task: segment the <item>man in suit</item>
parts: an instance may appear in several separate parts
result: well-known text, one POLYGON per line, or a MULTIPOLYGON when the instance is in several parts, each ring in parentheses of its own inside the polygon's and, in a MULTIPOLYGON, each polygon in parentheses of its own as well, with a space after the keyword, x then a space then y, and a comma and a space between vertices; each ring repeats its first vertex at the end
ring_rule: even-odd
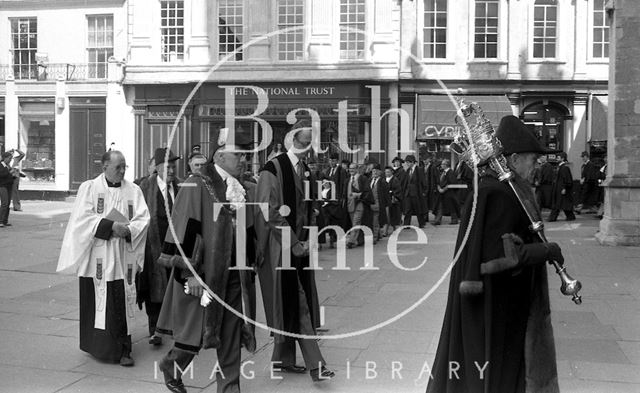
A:
POLYGON ((395 230, 395 226, 401 221, 401 210, 403 195, 400 181, 395 177, 393 168, 388 165, 385 169, 385 178, 387 185, 389 197, 388 198, 389 203, 388 212, 388 223, 385 227, 385 235, 389 235, 395 230))
POLYGON ((437 188, 440 195, 439 197, 437 214, 434 225, 440 225, 442 219, 444 208, 448 208, 451 215, 451 225, 458 225, 459 207, 455 198, 455 190, 448 187, 456 182, 456 177, 451 168, 449 159, 444 159, 441 164, 442 171, 437 188))
POLYGON ((176 165, 175 161, 179 159, 170 149, 167 155, 167 148, 157 148, 154 154, 155 172, 141 181, 140 186, 149 209, 150 219, 145 250, 145 261, 143 271, 139 274, 137 282, 138 306, 142 309, 143 303, 148 317, 149 344, 155 346, 162 345, 162 338, 155 334, 157 323, 171 270, 156 263, 160 255, 169 224, 168 218, 172 212, 175 199, 178 192, 178 184, 182 182, 176 175, 176 165))
MULTIPOLYGON (((349 168, 350 177, 347 186, 347 208, 351 221, 352 227, 362 225, 365 217, 368 213, 369 207, 373 202, 373 196, 368 182, 365 176, 359 173, 358 166, 356 163, 352 163, 349 168)), ((352 248, 358 245, 358 237, 360 230, 353 230, 347 234, 347 247, 352 248)))
POLYGON ((570 169, 567 164, 567 155, 564 151, 559 154, 560 160, 557 173, 552 188, 552 198, 553 196, 552 208, 548 220, 550 222, 556 221, 560 210, 563 210, 567 221, 575 220, 573 197, 572 193, 573 181, 570 169))
MULTIPOLYGON (((329 162, 330 166, 325 172, 324 177, 332 183, 333 192, 323 209, 325 213, 327 225, 336 225, 341 227, 346 231, 349 229, 348 216, 346 209, 346 192, 349 176, 339 163, 339 157, 338 153, 331 153, 329 162)), ((330 245, 331 249, 335 247, 336 235, 335 231, 329 231, 330 245)))
POLYGON ((0 164, 0 228, 11 226, 12 225, 8 222, 9 212, 9 207, 11 199, 11 195, 14 179, 11 169, 10 163, 12 159, 13 153, 9 151, 2 154, 0 164))
POLYGON ((552 186, 555 175, 553 166, 547 161, 546 154, 539 157, 540 166, 534 178, 534 184, 536 188, 536 198, 540 208, 550 208, 552 201, 552 186))
MULTIPOLYGON (((257 186, 257 202, 269 204, 268 217, 259 214, 255 222, 258 239, 258 253, 263 257, 259 259, 258 273, 261 286, 267 323, 269 327, 286 332, 309 335, 316 335, 316 329, 319 325, 319 305, 314 270, 304 269, 309 266, 309 231, 304 227, 310 225, 319 208, 314 201, 305 199, 305 184, 309 184, 312 195, 317 195, 314 189, 316 182, 303 159, 311 146, 312 136, 310 121, 301 120, 292 127, 292 146, 287 146, 287 153, 279 155, 267 162, 261 171, 257 186), (287 253, 293 269, 281 269, 283 262, 283 250, 287 253), (286 238, 290 244, 284 243, 286 238), (286 230, 287 236, 282 235, 286 230)), ((313 381, 328 380, 336 374, 327 368, 317 341, 313 339, 299 339, 280 334, 274 333, 275 342, 272 357, 275 369, 282 372, 303 373, 308 370, 313 381), (306 367, 296 365, 296 341, 300 346, 306 367)))
POLYGON ((404 218, 404 225, 411 225, 412 216, 417 216, 419 227, 423 228, 425 224, 425 215, 426 207, 424 203, 424 196, 426 192, 426 187, 424 175, 424 170, 417 165, 416 158, 412 155, 408 155, 405 159, 405 170, 407 174, 405 181, 404 192, 404 204, 403 208, 404 218))
POLYGON ((374 245, 384 235, 379 228, 387 226, 388 218, 387 214, 389 203, 389 191, 387 183, 381 176, 382 172, 379 164, 374 164, 372 170, 372 178, 370 181, 370 187, 373 195, 374 203, 370 206, 372 213, 372 228, 374 241, 374 245))

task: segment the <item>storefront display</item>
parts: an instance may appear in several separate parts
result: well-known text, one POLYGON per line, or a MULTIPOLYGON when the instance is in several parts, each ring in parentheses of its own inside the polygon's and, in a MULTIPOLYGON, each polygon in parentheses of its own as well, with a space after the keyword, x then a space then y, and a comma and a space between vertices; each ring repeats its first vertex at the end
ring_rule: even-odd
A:
POLYGON ((19 114, 19 148, 23 149, 26 155, 24 159, 21 163, 21 171, 27 175, 26 180, 30 182, 47 183, 55 183, 55 146, 56 142, 55 133, 55 127, 54 102, 21 102, 19 114))

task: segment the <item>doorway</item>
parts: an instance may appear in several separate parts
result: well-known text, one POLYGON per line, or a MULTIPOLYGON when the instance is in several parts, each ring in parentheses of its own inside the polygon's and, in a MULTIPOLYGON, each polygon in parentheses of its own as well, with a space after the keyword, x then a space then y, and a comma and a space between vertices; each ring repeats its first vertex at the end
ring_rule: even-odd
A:
POLYGON ((77 190, 82 182, 94 178, 102 173, 101 159, 106 150, 106 102, 104 98, 70 98, 70 190, 77 190))

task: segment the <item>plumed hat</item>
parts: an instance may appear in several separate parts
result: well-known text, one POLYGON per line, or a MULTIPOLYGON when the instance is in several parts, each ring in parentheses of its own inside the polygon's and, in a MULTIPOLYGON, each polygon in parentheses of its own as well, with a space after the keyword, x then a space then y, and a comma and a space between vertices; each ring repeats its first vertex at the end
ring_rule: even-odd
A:
POLYGON ((502 118, 495 134, 502 144, 504 149, 503 151, 504 155, 509 155, 515 153, 535 153, 542 154, 547 152, 542 146, 531 130, 519 119, 513 115, 509 115, 502 118))

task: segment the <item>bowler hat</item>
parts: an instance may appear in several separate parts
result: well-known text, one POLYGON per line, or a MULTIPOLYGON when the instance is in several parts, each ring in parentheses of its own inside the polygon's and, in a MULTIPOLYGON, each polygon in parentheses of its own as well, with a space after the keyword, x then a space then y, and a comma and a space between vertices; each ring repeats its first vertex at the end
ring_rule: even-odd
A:
POLYGON ((339 158, 339 154, 337 153, 331 153, 329 157, 331 159, 333 159, 338 160, 339 158))
POLYGON ((515 153, 535 153, 542 154, 547 152, 542 146, 531 130, 519 119, 513 115, 509 115, 502 118, 495 134, 502 144, 504 154, 509 155, 515 153))
POLYGON ((179 159, 181 158, 179 156, 175 156, 173 152, 169 149, 168 156, 167 158, 167 148, 158 148, 155 150, 154 157, 154 161, 156 165, 159 165, 165 162, 173 162, 179 159))

